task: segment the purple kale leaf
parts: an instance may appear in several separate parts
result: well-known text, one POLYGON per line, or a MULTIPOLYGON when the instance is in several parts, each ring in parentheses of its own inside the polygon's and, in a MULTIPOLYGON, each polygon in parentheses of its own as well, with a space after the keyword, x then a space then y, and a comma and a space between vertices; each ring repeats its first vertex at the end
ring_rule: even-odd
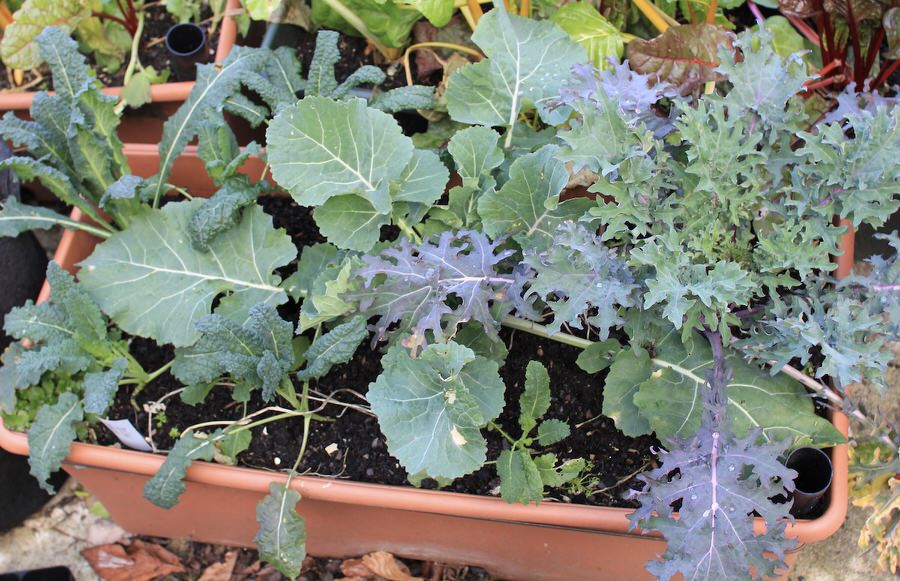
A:
POLYGON ((691 439, 671 439, 668 451, 659 450, 660 466, 639 477, 645 483, 643 490, 635 493, 642 506, 629 516, 633 525, 663 533, 668 543, 661 560, 648 561, 647 569, 663 581, 680 573, 687 579, 746 579, 773 576, 777 568, 782 567, 785 551, 795 545, 795 540, 785 538, 786 522, 789 518, 790 503, 776 503, 771 498, 793 491, 796 472, 785 467, 779 459, 791 445, 789 440, 764 442, 759 431, 751 431, 743 438, 737 438, 727 425, 727 385, 730 373, 726 368, 720 340, 717 334, 713 336, 715 363, 708 376, 710 389, 705 392, 706 405, 700 430, 691 439), (765 519, 765 532, 756 535, 754 528, 754 515, 765 519), (680 501, 677 519, 672 506, 680 501))
POLYGON ((658 82, 650 76, 635 72, 630 68, 627 60, 619 64, 610 58, 610 67, 602 71, 588 63, 575 65, 572 70, 572 80, 560 90, 560 96, 554 103, 559 106, 568 105, 578 109, 586 105, 601 107, 607 101, 617 104, 620 115, 632 126, 642 122, 659 137, 669 133, 673 127, 671 119, 660 114, 655 105, 664 98, 673 99, 678 96, 678 90, 673 86, 664 82, 658 82))
POLYGON ((862 116, 865 112, 874 113, 879 107, 892 108, 900 103, 900 96, 884 97, 873 91, 867 91, 857 92, 855 81, 847 85, 842 93, 838 94, 836 99, 837 107, 826 115, 821 122, 828 124, 841 121, 849 118, 862 116))
POLYGON ((423 344, 430 330, 435 341, 443 341, 447 335, 452 337, 460 324, 466 321, 479 321, 491 338, 497 339, 498 318, 508 311, 508 297, 519 294, 518 276, 499 274, 497 265, 512 254, 512 250, 497 251, 501 242, 491 242, 484 233, 473 231, 444 232, 438 238, 416 245, 404 238, 396 246, 386 249, 376 256, 364 256, 364 264, 354 275, 364 280, 364 289, 348 297, 359 302, 359 311, 369 318, 377 316, 373 345, 383 337, 392 324, 399 322, 401 331, 412 333, 416 344, 423 344), (490 312, 496 302, 504 305, 499 314, 490 312))
POLYGON ((601 340, 607 339, 610 329, 624 323, 619 314, 619 308, 637 306, 636 291, 640 288, 636 284, 625 260, 617 254, 616 250, 607 248, 600 238, 580 224, 568 221, 559 226, 550 249, 539 254, 525 255, 523 262, 533 269, 534 275, 524 297, 528 304, 516 305, 522 315, 535 319, 535 313, 527 307, 538 299, 546 302, 554 314, 554 320, 548 327, 553 332, 558 332, 565 323, 581 330, 584 320, 599 332, 601 340))

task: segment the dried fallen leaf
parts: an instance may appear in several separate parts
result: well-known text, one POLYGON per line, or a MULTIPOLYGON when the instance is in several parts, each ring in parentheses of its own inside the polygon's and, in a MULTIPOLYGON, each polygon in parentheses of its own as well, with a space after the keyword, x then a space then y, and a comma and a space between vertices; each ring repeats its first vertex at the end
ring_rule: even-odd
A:
POLYGON ((375 573, 364 564, 361 559, 347 559, 342 562, 340 569, 345 578, 353 578, 370 579, 374 578, 375 573))
POLYGON ((146 543, 136 539, 127 547, 117 544, 102 545, 82 551, 82 556, 86 559, 97 574, 104 581, 149 581, 155 578, 167 575, 185 572, 177 556, 158 545, 151 543, 146 543))
POLYGON ((219 563, 212 564, 205 569, 198 581, 230 581, 234 570, 237 558, 237 551, 228 551, 223 561, 219 563))
POLYGON ((408 567, 404 564, 396 559, 393 554, 383 551, 378 551, 366 555, 362 557, 363 564, 377 575, 391 581, 425 581, 421 578, 411 576, 408 567))

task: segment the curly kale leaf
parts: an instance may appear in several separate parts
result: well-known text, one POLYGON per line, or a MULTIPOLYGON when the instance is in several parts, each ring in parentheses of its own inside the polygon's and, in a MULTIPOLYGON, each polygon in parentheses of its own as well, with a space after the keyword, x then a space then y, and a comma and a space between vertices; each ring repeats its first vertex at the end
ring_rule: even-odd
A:
POLYGON ((900 206, 897 193, 900 188, 900 169, 895 162, 900 156, 900 108, 879 108, 872 114, 866 112, 848 117, 846 125, 838 123, 819 125, 816 133, 800 132, 805 145, 796 152, 807 162, 795 168, 793 179, 803 197, 803 205, 810 213, 851 219, 855 228, 864 222, 878 229, 900 206))
POLYGON ((752 569, 759 578, 773 576, 777 568, 782 567, 785 551, 795 545, 796 541, 785 538, 786 522, 789 518, 790 503, 774 503, 773 497, 793 491, 796 472, 785 467, 779 460, 790 446, 790 439, 779 442, 762 442, 760 432, 752 431, 740 439, 730 429, 726 410, 728 374, 720 346, 708 378, 710 389, 705 390, 703 419, 700 428, 691 439, 670 439, 665 450, 658 451, 660 466, 638 477, 645 487, 634 495, 642 504, 630 517, 632 527, 640 526, 663 533, 667 541, 666 551, 659 560, 647 562, 648 571, 665 581, 680 573, 687 579, 750 579, 752 569), (753 527, 756 514, 766 521, 765 533, 756 534, 753 527), (673 505, 680 501, 677 519, 673 505))
POLYGON ((524 262, 536 273, 525 294, 525 300, 533 302, 538 299, 547 302, 554 315, 554 321, 548 326, 551 332, 558 332, 564 324, 582 329, 584 321, 599 331, 602 340, 608 339, 610 329, 623 323, 619 315, 619 307, 628 308, 638 304, 635 292, 639 287, 634 283, 633 275, 615 251, 608 248, 599 238, 582 226, 571 222, 565 222, 559 228, 548 250, 540 254, 532 254, 525 257, 524 262))
POLYGON ((402 331, 412 333, 420 343, 429 331, 436 341, 443 341, 448 334, 452 338, 461 322, 478 321, 490 337, 497 339, 498 315, 491 311, 491 304, 501 304, 501 309, 509 310, 508 298, 517 279, 511 275, 500 275, 497 265, 512 254, 512 250, 498 251, 499 243, 493 243, 482 233, 474 231, 444 232, 437 239, 416 245, 403 238, 396 247, 384 250, 378 256, 363 256, 364 264, 354 275, 364 280, 364 289, 348 296, 359 301, 359 311, 368 318, 377 317, 373 344, 382 338, 393 323, 399 322, 402 331))
MULTIPOLYGON (((835 379, 840 389, 854 382, 867 381, 884 388, 885 371, 893 356, 884 349, 887 329, 880 309, 873 310, 864 300, 859 282, 851 280, 837 290, 825 287, 825 282, 807 281, 807 296, 790 296, 785 300, 776 297, 752 327, 749 337, 740 341, 737 345, 746 350, 748 355, 763 361, 773 361, 772 374, 796 357, 804 367, 816 353, 821 353, 822 362, 816 369, 816 377, 830 376, 835 379)), ((896 290, 886 294, 896 295, 896 290)))

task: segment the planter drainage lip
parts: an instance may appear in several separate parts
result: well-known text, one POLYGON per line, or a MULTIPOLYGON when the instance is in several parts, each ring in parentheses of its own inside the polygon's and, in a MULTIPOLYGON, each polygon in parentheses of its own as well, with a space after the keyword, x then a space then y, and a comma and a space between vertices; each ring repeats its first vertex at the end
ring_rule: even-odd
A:
MULTIPOLYGON (((220 31, 215 56, 215 62, 220 62, 226 58, 237 40, 237 25, 234 19, 228 14, 239 7, 239 0, 228 0, 220 26, 220 31)), ((194 85, 193 80, 183 82, 170 82, 151 85, 151 103, 178 102, 186 100, 194 85)), ((37 91, 27 91, 23 92, 0 94, 0 110, 11 110, 26 111, 30 109, 32 102, 37 91)), ((103 87, 102 92, 107 95, 118 96, 122 93, 123 87, 103 87)), ((54 95, 54 90, 48 92, 54 95)))
MULTIPOLYGON (((638 529, 629 533, 630 522, 626 517, 633 509, 574 505, 546 502, 534 507, 507 503, 499 498, 465 494, 297 475, 291 485, 305 499, 471 518, 538 525, 546 525, 642 536, 638 529)), ((833 448, 832 458, 835 468, 835 477, 827 510, 822 516, 814 520, 798 520, 788 526, 788 535, 798 538, 804 544, 820 541, 834 534, 843 523, 846 513, 848 455, 846 443, 833 448)), ((153 476, 163 463, 165 456, 91 444, 74 443, 66 460, 68 464, 153 476)), ((186 481, 266 494, 272 481, 286 482, 287 474, 195 461, 187 472, 186 481)), ((0 419, 0 446, 13 453, 27 455, 29 447, 26 434, 8 431, 0 419)), ((847 434, 848 421, 845 415, 835 411, 831 420, 842 433, 847 434)), ((762 519, 756 519, 757 534, 765 529, 762 519)))

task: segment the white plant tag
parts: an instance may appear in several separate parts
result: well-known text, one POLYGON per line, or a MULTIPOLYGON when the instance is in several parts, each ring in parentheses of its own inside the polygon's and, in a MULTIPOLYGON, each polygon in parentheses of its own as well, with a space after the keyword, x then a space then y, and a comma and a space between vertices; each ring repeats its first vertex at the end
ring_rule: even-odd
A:
POLYGON ((128 419, 112 420, 100 419, 101 422, 114 433, 121 443, 130 448, 137 450, 149 452, 153 451, 142 435, 133 425, 128 419))

